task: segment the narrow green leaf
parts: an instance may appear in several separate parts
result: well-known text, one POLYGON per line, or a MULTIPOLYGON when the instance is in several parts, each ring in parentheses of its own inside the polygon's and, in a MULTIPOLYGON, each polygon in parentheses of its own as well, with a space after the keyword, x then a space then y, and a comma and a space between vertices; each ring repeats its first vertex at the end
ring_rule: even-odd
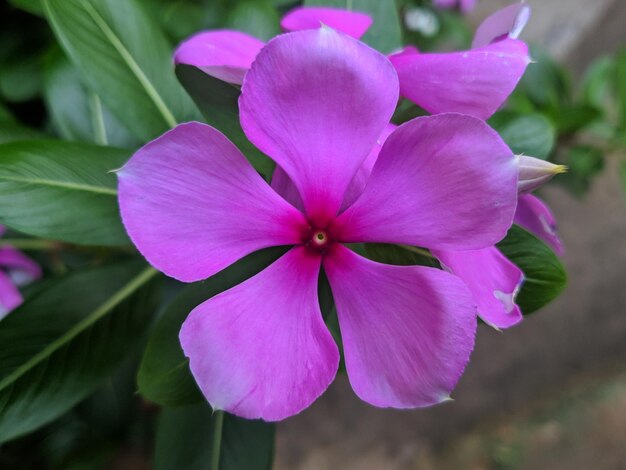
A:
POLYGON ((568 166, 568 172, 563 175, 557 181, 567 187, 575 196, 581 196, 588 191, 595 176, 596 176, 604 169, 604 155, 601 149, 585 145, 577 145, 567 150, 564 163, 568 166))
POLYGON ((140 393, 153 402, 163 405, 183 405, 197 402, 203 399, 194 380, 189 371, 188 362, 181 349, 178 337, 181 325, 193 308, 213 296, 241 282, 262 270, 284 252, 285 248, 272 248, 252 254, 205 281, 193 284, 185 288, 167 308, 153 329, 147 345, 138 375, 138 384, 140 393))
POLYGON ((127 356, 149 325, 157 297, 149 282, 157 272, 140 263, 131 262, 74 273, 41 291, 0 322, 0 443, 11 439, 44 425, 64 413, 94 390, 103 378, 109 375, 127 356))
POLYGON ((176 408, 167 408, 163 410, 157 431, 155 461, 155 470, 183 469, 188 470, 268 470, 272 467, 275 428, 274 424, 261 421, 249 421, 223 413, 215 413, 207 403, 202 403, 195 405, 176 408), (217 456, 219 465, 212 464, 217 456), (221 426, 215 420, 223 419, 221 426), (221 431, 219 436, 214 435, 216 431, 221 431), (219 449, 215 448, 215 443, 219 443, 219 449))
POLYGON ((547 159, 554 147, 556 139, 556 132, 552 123, 544 116, 538 113, 519 113, 507 111, 502 111, 497 113, 490 119, 489 124, 493 126, 515 154, 531 156, 538 158, 547 159))
POLYGON ((582 80, 583 97, 586 104, 599 108, 603 108, 605 104, 612 87, 612 82, 615 72, 615 62, 611 57, 605 56, 594 61, 586 70, 582 80))
POLYGON ((377 243, 368 243, 365 245, 366 249, 367 257, 377 262, 394 265, 418 265, 432 267, 440 267, 439 262, 426 250, 414 247, 401 245, 377 243))
POLYGON ((69 140, 87 142, 129 148, 137 148, 140 143, 112 114, 101 102, 98 96, 87 89, 81 80, 80 75, 60 50, 55 50, 47 59, 44 70, 44 99, 52 119, 52 124, 62 138, 69 140))
POLYGON ((367 13, 373 18, 373 24, 361 40, 383 53, 390 53, 399 49, 403 46, 401 29, 397 6, 394 0, 305 0, 304 6, 318 6, 323 5, 367 13))
POLYGON ((530 64, 520 82, 518 89, 526 94, 535 105, 544 110, 551 111, 568 102, 571 98, 572 91, 571 78, 566 69, 556 63, 545 50, 535 47, 531 47, 531 56, 535 62, 530 64))
POLYGON ((254 146, 246 137, 241 127, 239 119, 238 99, 240 94, 239 88, 210 76, 195 67, 187 65, 177 65, 176 73, 181 83, 193 99, 205 118, 206 122, 224 133, 242 152, 260 173, 269 178, 274 168, 274 163, 254 146))
POLYGON ((0 144, 0 221, 21 232, 36 236, 86 245, 122 245, 130 243, 120 221, 116 193, 116 178, 110 171, 121 167, 129 156, 129 151, 105 147, 58 141, 32 141, 0 144))
POLYGON ((197 111, 176 80, 172 71, 171 60, 172 48, 157 25, 135 0, 43 0, 48 19, 61 44, 74 64, 83 74, 89 88, 99 95, 107 107, 138 137, 143 140, 153 139, 178 122, 195 118, 197 111))
POLYGON ((546 305, 557 297, 567 285, 567 277, 565 269, 556 255, 546 244, 525 230, 517 226, 513 226, 509 231, 505 239, 498 244, 498 248, 514 263, 522 270, 525 276, 525 281, 517 298, 518 304, 525 316, 532 313, 546 305))

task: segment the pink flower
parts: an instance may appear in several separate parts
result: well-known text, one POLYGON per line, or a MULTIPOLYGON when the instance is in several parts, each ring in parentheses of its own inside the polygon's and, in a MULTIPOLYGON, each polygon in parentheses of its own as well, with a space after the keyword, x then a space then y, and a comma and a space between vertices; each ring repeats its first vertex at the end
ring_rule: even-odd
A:
MULTIPOLYGON (((26 285, 35 280, 41 277, 41 269, 39 265, 16 249, 8 246, 2 246, 0 249, 0 320, 17 307, 24 301, 17 287, 26 285)), ((0 236, 2 236, 6 230, 4 226, 0 225, 0 236)))
MULTIPOLYGON (((447 53, 422 53, 410 46, 390 58, 399 76, 401 94, 433 114, 448 112, 457 112, 487 119, 503 104, 518 83, 530 61, 527 45, 517 39, 529 19, 530 8, 522 2, 505 8, 493 14, 477 28, 472 50, 447 53)), ((196 66, 213 77, 241 86, 245 74, 258 53, 264 45, 262 41, 240 32, 221 30, 198 33, 180 44, 174 55, 175 63, 196 66)), ((281 25, 287 31, 294 31, 319 28, 322 23, 358 39, 366 32, 373 20, 364 13, 328 8, 298 8, 290 11, 283 19, 281 25)))
POLYGON ((445 9, 450 9, 458 7, 462 13, 466 14, 472 11, 475 7, 479 0, 433 0, 434 7, 445 9))
POLYGON ((190 313, 179 335, 196 381, 212 406, 246 418, 281 420, 309 406, 331 383, 338 369, 339 351, 323 321, 317 297, 318 277, 322 266, 329 280, 337 309, 349 379, 358 397, 376 406, 403 408, 427 406, 446 400, 464 370, 474 343, 476 312, 471 294, 458 278, 441 270, 419 266, 390 266, 367 260, 347 248, 344 243, 379 241, 454 250, 477 249, 493 245, 504 236, 512 222, 516 204, 518 168, 511 151, 484 121, 457 114, 418 118, 395 129, 385 141, 361 195, 347 195, 365 160, 374 152, 398 101, 397 75, 387 58, 352 38, 327 27, 278 36, 260 51, 245 78, 239 103, 241 124, 248 138, 283 169, 298 190, 302 211, 285 200, 256 173, 241 152, 218 131, 200 123, 184 123, 139 150, 119 173, 120 212, 131 239, 149 262, 164 273, 187 283, 205 279, 253 251, 276 245, 293 246, 287 253, 259 274, 201 304, 190 313))

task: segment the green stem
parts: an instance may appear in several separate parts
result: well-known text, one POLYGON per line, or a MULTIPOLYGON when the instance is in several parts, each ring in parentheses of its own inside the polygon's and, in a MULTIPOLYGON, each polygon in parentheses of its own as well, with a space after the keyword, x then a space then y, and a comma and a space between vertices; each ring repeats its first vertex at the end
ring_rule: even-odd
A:
POLYGON ((436 259, 436 257, 432 255, 429 251, 419 248, 407 245, 405 245, 399 244, 398 246, 408 251, 427 257, 431 259, 436 259))
POLYGON ((17 249, 32 250, 51 250, 59 248, 61 245, 61 243, 56 241, 50 240, 21 238, 13 239, 8 238, 0 239, 0 247, 9 246, 17 249))
POLYGON ((221 444, 223 431, 224 411, 219 410, 214 413, 215 424, 213 436, 213 442, 211 464, 211 470, 219 470, 220 457, 221 451, 221 444))
POLYGON ((106 130, 102 108, 101 101, 98 95, 93 92, 90 96, 90 104, 92 121, 92 125, 94 133, 94 139, 97 144, 102 145, 108 145, 108 141, 106 133, 106 130))

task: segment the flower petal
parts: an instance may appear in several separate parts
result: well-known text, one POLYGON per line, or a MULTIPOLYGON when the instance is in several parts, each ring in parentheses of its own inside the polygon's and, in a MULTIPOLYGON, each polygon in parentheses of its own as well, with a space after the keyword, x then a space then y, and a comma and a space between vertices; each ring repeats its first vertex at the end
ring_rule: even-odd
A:
POLYGON ((20 286, 26 285, 39 278, 42 276, 42 271, 40 266, 34 261, 19 251, 11 247, 2 247, 0 250, 0 267, 3 267, 15 285, 20 286))
POLYGON ((207 278, 249 253, 265 247, 300 243, 306 223, 301 213, 286 202, 268 186, 234 145, 216 129, 203 124, 193 122, 180 125, 140 149, 119 172, 119 200, 122 218, 128 233, 139 250, 153 266, 170 276, 185 282, 192 282, 207 278))
POLYGON ((522 271, 502 254, 495 246, 479 250, 459 251, 434 251, 433 253, 449 271, 461 278, 469 288, 478 306, 478 314, 483 321, 497 328, 506 329, 522 321, 522 314, 520 309, 515 303, 515 298, 524 279, 522 271))
POLYGON ((562 243, 557 233, 556 221, 548 206, 542 200, 535 196, 530 194, 519 195, 518 205, 515 215, 514 222, 530 232, 546 243, 559 255, 563 255, 564 251, 562 243))
POLYGON ((390 120, 398 99, 398 86, 396 74, 387 58, 355 39, 326 27, 286 34, 274 39, 261 51, 247 75, 239 102, 242 127, 250 140, 284 169, 297 186, 310 220, 320 226, 329 223, 339 209, 348 185, 390 120))
POLYGON ((484 20, 476 30, 472 44, 472 48, 474 49, 488 45, 494 41, 507 36, 513 39, 517 39, 520 35, 528 22, 530 18, 531 12, 530 6, 524 3, 520 2, 501 9, 497 11, 484 20))
POLYGON ((234 84, 242 84, 244 76, 260 50, 265 45, 263 41, 238 31, 223 30, 199 32, 181 43, 177 48, 174 54, 174 63, 191 65, 199 68, 212 77, 234 84))
POLYGON ((446 400, 462 374, 473 348, 476 328, 476 308, 470 293, 460 279, 441 270, 419 266, 394 266, 377 263, 361 257, 337 243, 324 259, 324 268, 328 277, 336 303, 347 371, 352 387, 361 399, 375 406, 405 408, 429 406, 446 400))
MULTIPOLYGON (((342 211, 353 203, 363 191, 382 146, 388 137, 397 127, 397 126, 389 122, 376 144, 357 171, 346 191, 340 210, 342 211)), ((281 167, 277 166, 273 174, 271 185, 276 191, 295 207, 304 211, 302 200, 295 185, 284 170, 281 167)))
POLYGON ((372 18, 367 14, 353 11, 327 7, 298 7, 293 9, 285 15, 281 21, 281 27, 287 31, 295 31, 319 28, 323 24, 357 39, 361 38, 373 23, 372 18))
POLYGON ((401 94, 433 114, 448 112, 458 112, 486 119, 490 117, 504 102, 517 85, 530 61, 527 46, 523 42, 511 39, 506 39, 481 48, 463 52, 410 54, 405 52, 389 57, 399 75, 401 94))
POLYGON ((0 272, 0 320, 4 318, 7 314, 20 305, 24 301, 20 293, 17 289, 8 275, 1 271, 0 272))
POLYGON ((260 418, 269 421, 277 421, 298 413, 311 404, 331 383, 338 369, 339 357, 338 349, 322 319, 317 296, 317 285, 321 257, 302 246, 294 248, 265 270, 241 284, 212 298, 195 308, 184 323, 180 335, 183 350, 190 359, 191 370, 203 393, 212 406, 249 419, 260 418))
POLYGON ((511 151, 492 128, 479 119, 456 114, 445 114, 434 116, 417 118, 404 124, 391 134, 383 146, 366 187, 360 198, 337 218, 332 228, 334 236, 342 242, 376 242, 401 243, 437 249, 463 250, 484 248, 493 245, 503 238, 512 222, 517 200, 518 164, 511 151))

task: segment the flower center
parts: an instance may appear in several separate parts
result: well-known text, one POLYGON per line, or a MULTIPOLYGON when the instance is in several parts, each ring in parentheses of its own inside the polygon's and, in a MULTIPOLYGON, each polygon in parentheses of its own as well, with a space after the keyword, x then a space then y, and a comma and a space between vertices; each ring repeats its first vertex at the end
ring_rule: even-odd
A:
POLYGON ((325 253, 328 248, 332 243, 331 237, 326 229, 315 229, 310 230, 304 242, 307 247, 312 250, 316 252, 325 253))

